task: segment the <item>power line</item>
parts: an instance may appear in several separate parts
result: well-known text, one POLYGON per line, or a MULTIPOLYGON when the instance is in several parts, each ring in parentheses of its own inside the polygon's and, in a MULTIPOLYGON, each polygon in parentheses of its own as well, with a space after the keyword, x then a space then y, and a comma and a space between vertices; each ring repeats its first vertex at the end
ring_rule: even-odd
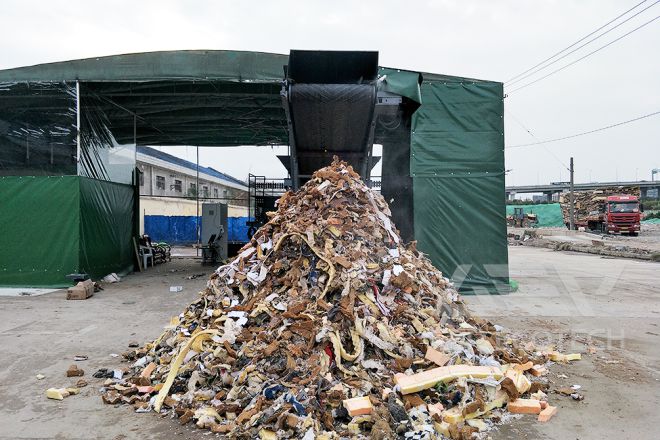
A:
POLYGON ((506 147, 506 149, 517 148, 545 144, 553 142, 561 141, 605 130, 637 121, 656 115, 660 114, 660 110, 655 112, 651 113, 628 120, 602 127, 592 130, 558 138, 542 141, 531 143, 523 144, 519 144, 506 147))
POLYGON ((505 84, 523 75, 557 56, 594 34, 628 13, 647 1, 648 0, 644 0, 610 21, 589 34, 583 37, 572 44, 549 57, 534 66, 519 74, 506 81, 505 80, 505 84))
POLYGON ((533 70, 566 51, 601 30, 646 2, 648 0, 644 0, 608 22, 597 29, 586 35, 570 45, 547 58, 537 64, 513 77, 509 79, 504 82, 506 84, 529 72, 533 70))
POLYGON ((660 16, 656 16, 656 17, 648 21, 626 33, 613 40, 608 43, 569 63, 537 79, 512 90, 506 93, 509 95, 515 92, 525 88, 553 75, 566 68, 604 49, 627 36, 646 26, 659 18, 660 16))
MULTIPOLYGON (((607 30, 574 49, 551 62, 537 69, 535 68, 555 57, 561 53, 561 51, 533 68, 529 69, 527 74, 523 73, 506 82, 504 87, 510 86, 532 76, 556 63, 572 54, 621 26, 660 2, 659 0, 650 5, 607 30)), ((632 10, 643 3, 642 2, 602 27, 588 35, 592 35, 601 29, 632 10)), ((585 39, 586 37, 578 41, 577 42, 563 50, 562 52, 574 46, 585 39)))
MULTIPOLYGON (((514 121, 521 127, 533 138, 539 142, 543 142, 535 136, 531 131, 531 130, 524 125, 510 110, 507 110, 506 113, 511 116, 514 121)), ((565 169, 569 170, 569 167, 554 153, 548 148, 544 145, 541 146, 546 150, 546 152, 549 154, 562 165, 565 169)))

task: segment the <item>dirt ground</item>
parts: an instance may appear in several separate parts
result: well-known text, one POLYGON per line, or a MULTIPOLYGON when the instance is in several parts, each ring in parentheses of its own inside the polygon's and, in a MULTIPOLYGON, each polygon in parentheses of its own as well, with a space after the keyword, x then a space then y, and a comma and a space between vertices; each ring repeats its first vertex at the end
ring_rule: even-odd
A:
MULTIPOLYGON (((591 239, 602 240, 603 244, 607 246, 614 246, 643 249, 653 252, 660 252, 660 224, 642 224, 640 234, 635 237, 617 234, 610 235, 597 233, 581 234, 577 237, 569 237, 563 236, 564 241, 576 240, 584 236, 582 241, 591 239)), ((543 235, 548 232, 559 235, 554 236, 559 241, 562 237, 561 233, 568 233, 567 228, 538 228, 537 231, 543 235)), ((519 233, 523 230, 517 229, 519 233)))
MULTIPOLYGON (((556 386, 579 384, 586 399, 580 402, 552 393, 551 402, 560 406, 559 414, 548 424, 538 424, 533 416, 521 416, 489 434, 494 439, 526 438, 549 439, 656 438, 660 416, 657 410, 660 398, 660 275, 658 263, 609 258, 521 246, 510 248, 510 272, 521 288, 511 295, 466 297, 466 301, 476 313, 540 343, 556 342, 561 350, 585 352, 588 345, 595 346, 595 354, 584 354, 582 361, 552 368, 550 377, 556 386)), ((193 259, 176 259, 171 262, 128 277, 85 301, 66 301, 63 291, 36 297, 0 297, 0 439, 128 439, 197 438, 212 434, 180 425, 174 420, 164 419, 152 413, 139 415, 123 405, 116 408, 102 404, 99 391, 102 381, 91 376, 99 368, 121 366, 120 359, 110 356, 125 351, 130 341, 146 342, 158 336, 171 316, 178 314, 206 283, 206 274, 212 270, 193 259), (90 383, 80 394, 58 401, 45 399, 45 390, 50 387, 72 386, 78 378, 67 378, 64 373, 76 354, 86 354, 90 359, 77 363, 90 383), (173 293, 168 290, 171 285, 183 286, 182 292, 173 293), (35 378, 40 372, 46 376, 42 381, 35 378), (196 274, 205 274, 194 279, 186 278, 196 274)))

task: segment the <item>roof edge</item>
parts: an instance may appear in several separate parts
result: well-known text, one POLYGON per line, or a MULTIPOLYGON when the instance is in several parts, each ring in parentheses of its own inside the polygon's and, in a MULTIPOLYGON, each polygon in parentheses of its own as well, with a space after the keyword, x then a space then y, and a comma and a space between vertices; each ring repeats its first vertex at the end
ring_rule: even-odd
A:
POLYGON ((0 81, 6 82, 37 81, 73 81, 77 80, 92 81, 140 81, 178 79, 187 80, 212 80, 266 82, 282 81, 284 75, 283 66, 288 62, 288 55, 264 52, 217 50, 175 50, 119 54, 46 63, 0 70, 0 81))

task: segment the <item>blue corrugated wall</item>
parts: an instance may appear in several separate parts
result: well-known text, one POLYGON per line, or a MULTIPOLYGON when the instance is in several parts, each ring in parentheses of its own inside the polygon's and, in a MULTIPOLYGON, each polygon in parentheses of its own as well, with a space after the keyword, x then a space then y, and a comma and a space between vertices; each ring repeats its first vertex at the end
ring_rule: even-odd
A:
POLYGON ((248 241, 248 227, 245 223, 248 221, 248 217, 228 217, 228 242, 239 242, 244 243, 248 241))
MULTIPOLYGON (((196 242, 196 226, 197 228, 196 216, 173 216, 151 215, 144 215, 144 228, 145 234, 149 235, 153 241, 159 242, 162 241, 172 244, 190 244, 196 242)), ((247 235, 248 228, 246 224, 248 217, 228 217, 228 242, 246 242, 248 238, 247 235)))

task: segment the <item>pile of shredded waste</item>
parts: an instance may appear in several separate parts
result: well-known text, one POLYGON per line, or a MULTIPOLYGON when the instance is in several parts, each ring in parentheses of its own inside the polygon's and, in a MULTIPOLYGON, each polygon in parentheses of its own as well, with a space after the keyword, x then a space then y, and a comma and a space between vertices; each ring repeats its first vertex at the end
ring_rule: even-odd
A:
POLYGON ((448 437, 464 440, 498 422, 506 403, 522 405, 520 411, 538 414, 545 405, 544 365, 550 357, 565 361, 573 359, 568 354, 529 352, 514 347, 494 324, 469 315, 453 286, 414 246, 403 244, 390 218, 390 211, 382 196, 368 188, 350 166, 337 160, 319 171, 297 193, 288 192, 278 201, 277 209, 232 262, 217 269, 200 298, 188 306, 155 341, 123 355, 133 363, 126 373, 107 380, 102 390, 105 403, 129 403, 141 412, 154 410, 237 439, 316 438, 430 439, 448 437), (524 394, 533 394, 532 399, 519 399, 524 394))

